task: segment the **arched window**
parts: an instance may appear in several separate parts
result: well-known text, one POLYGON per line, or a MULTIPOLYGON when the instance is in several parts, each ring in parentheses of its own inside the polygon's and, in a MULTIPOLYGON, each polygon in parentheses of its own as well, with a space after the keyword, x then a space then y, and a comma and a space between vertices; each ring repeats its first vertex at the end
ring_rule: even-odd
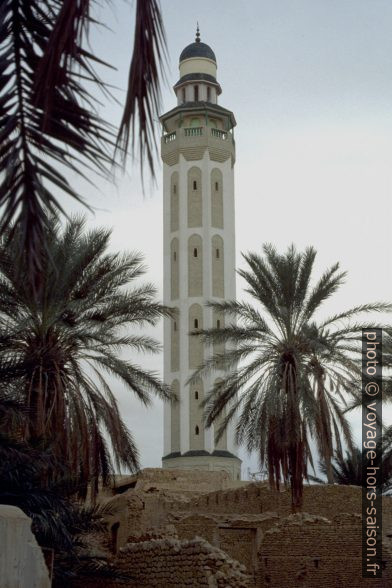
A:
POLYGON ((177 238, 173 238, 171 242, 171 299, 173 300, 179 298, 179 274, 178 253, 179 243, 177 238))
POLYGON ((170 319, 171 321, 171 371, 174 372, 179 370, 180 362, 180 353, 178 325, 179 318, 178 315, 178 309, 174 309, 175 313, 175 318, 170 319))
POLYGON ((188 296, 203 296, 203 262, 202 239, 200 235, 193 234, 189 237, 188 244, 188 296))
MULTIPOLYGON (((227 430, 224 430, 219 440, 216 439, 220 428, 225 418, 226 414, 226 409, 224 408, 217 419, 214 422, 214 433, 215 449, 222 450, 227 450, 227 430)), ((214 383, 214 387, 218 385, 223 380, 217 379, 214 383)))
POLYGON ((171 452, 180 452, 180 405, 179 394, 180 390, 179 381, 176 379, 172 381, 171 387, 172 391, 177 397, 179 401, 172 401, 171 404, 171 452))
MULTIPOLYGON (((218 330, 225 327, 224 313, 221 311, 213 309, 213 326, 214 324, 218 330)), ((225 350, 225 344, 222 342, 214 342, 213 345, 213 355, 222 355, 225 350)), ((216 367, 219 369, 219 366, 216 367)))
POLYGON ((201 405, 204 399, 204 389, 202 380, 198 380, 190 385, 189 394, 190 405, 189 416, 189 436, 190 450, 201 450, 205 449, 204 438, 204 429, 203 413, 204 409, 201 405))
POLYGON ((212 226, 218 228, 223 228, 223 183, 222 172, 218 168, 214 168, 211 173, 211 216, 212 226))
POLYGON ((192 167, 188 172, 188 206, 187 215, 189 228, 194 227, 202 227, 202 185, 201 181, 202 177, 200 168, 196 167, 192 167))
MULTIPOLYGON (((190 333, 188 338, 189 360, 189 369, 195 369, 203 363, 204 357, 204 345, 201 337, 196 334, 191 334, 196 329, 203 329, 203 310, 200 304, 194 303, 189 309, 189 324, 188 332, 190 333)), ((200 386, 196 389, 200 390, 200 386)))
POLYGON ((214 235, 212 238, 212 295, 218 297, 224 297, 224 267, 223 258, 224 256, 223 241, 222 237, 218 235, 214 235))
POLYGON ((177 186, 178 186, 178 172, 174 172, 171 176, 171 183, 170 206, 170 227, 172 232, 178 230, 179 226, 179 198, 177 186))

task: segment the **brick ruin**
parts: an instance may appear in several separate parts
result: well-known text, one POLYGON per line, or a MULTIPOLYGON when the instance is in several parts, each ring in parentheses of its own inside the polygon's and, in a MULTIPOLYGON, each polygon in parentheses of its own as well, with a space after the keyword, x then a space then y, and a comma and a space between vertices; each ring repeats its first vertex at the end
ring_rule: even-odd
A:
POLYGON ((305 485, 302 513, 291 514, 291 497, 289 491, 273 492, 265 482, 251 483, 230 481, 225 472, 176 471, 153 469, 145 469, 137 475, 121 479, 114 490, 114 495, 101 498, 110 504, 112 514, 108 519, 108 546, 112 553, 114 566, 125 572, 132 571, 134 580, 129 586, 146 586, 164 588, 171 586, 249 587, 300 588, 343 588, 347 586, 385 588, 392 586, 392 497, 383 497, 383 578, 378 580, 361 578, 361 488, 353 486, 325 485, 305 485))

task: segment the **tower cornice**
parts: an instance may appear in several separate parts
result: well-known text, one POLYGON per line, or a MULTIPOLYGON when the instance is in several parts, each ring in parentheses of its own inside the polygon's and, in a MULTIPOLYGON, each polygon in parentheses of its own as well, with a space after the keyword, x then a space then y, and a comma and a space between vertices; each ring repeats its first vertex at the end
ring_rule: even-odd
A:
POLYGON ((166 121, 178 114, 193 113, 211 113, 226 116, 230 122, 230 128, 236 127, 236 121, 233 112, 217 104, 199 101, 197 102, 186 102, 179 105, 160 116, 159 119, 167 132, 165 125, 166 121))

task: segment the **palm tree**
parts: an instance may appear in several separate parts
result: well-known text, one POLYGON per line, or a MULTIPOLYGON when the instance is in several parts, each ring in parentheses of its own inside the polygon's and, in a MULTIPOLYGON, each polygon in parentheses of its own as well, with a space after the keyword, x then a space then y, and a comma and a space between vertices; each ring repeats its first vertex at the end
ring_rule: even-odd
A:
MULTIPOLYGON (((332 468, 333 468, 334 479, 335 483, 342 485, 349 485, 362 486, 363 471, 362 462, 362 453, 360 448, 354 447, 352 451, 347 451, 345 456, 339 452, 335 452, 332 468)), ((383 494, 389 494, 392 488, 392 460, 391 437, 391 428, 389 428, 383 437, 381 465, 381 485, 383 494)), ((308 476, 311 480, 321 484, 329 483, 322 478, 314 476, 308 476)), ((322 474, 327 475, 327 470, 324 463, 320 461, 319 468, 322 474)))
POLYGON ((95 496, 100 478, 107 484, 114 467, 138 468, 138 453, 133 439, 122 420, 114 394, 105 374, 117 378, 147 406, 153 394, 166 400, 172 396, 155 374, 144 370, 128 359, 132 352, 156 353, 161 348, 154 339, 139 333, 129 333, 129 329, 155 324, 168 311, 155 300, 156 289, 150 284, 137 285, 137 280, 145 271, 139 254, 119 254, 107 252, 111 232, 100 228, 85 233, 83 219, 73 218, 61 231, 59 221, 52 219, 46 230, 47 253, 42 270, 42 289, 39 297, 33 295, 29 282, 22 278, 27 269, 25 260, 21 273, 14 262, 18 246, 18 235, 0 247, 0 395, 8 395, 8 403, 17 402, 25 407, 28 417, 24 426, 19 428, 18 439, 32 443, 38 439, 50 442, 56 458, 69 466, 79 483, 79 493, 85 497, 89 483, 95 496), (126 358, 118 357, 125 352, 126 358))
POLYGON ((166 50, 165 36, 158 0, 137 0, 134 41, 124 112, 118 131, 100 117, 98 110, 102 91, 107 95, 109 91, 94 69, 98 65, 106 65, 101 58, 93 54, 88 42, 89 27, 99 25, 94 14, 95 2, 86 0, 2 0, 0 8, 0 162, 1 169, 0 200, 3 215, 0 221, 0 235, 15 221, 22 246, 17 258, 24 253, 28 259, 27 269, 35 287, 39 289, 39 277, 47 214, 62 211, 55 191, 82 201, 76 190, 68 180, 67 170, 82 177, 92 168, 100 174, 107 175, 111 168, 115 147, 125 157, 131 133, 132 148, 139 148, 141 165, 146 157, 151 170, 154 174, 155 118, 159 111, 160 93, 160 82, 166 50))
POLYGON ((16 506, 22 509, 32 520, 32 529, 39 545, 45 549, 53 550, 54 557, 53 576, 53 586, 70 588, 76 579, 79 583, 81 577, 87 577, 90 581, 94 578, 118 580, 124 579, 110 563, 106 552, 98 553, 90 547, 88 538, 91 533, 102 533, 107 531, 104 517, 113 514, 108 506, 96 505, 84 505, 74 499, 75 485, 71 478, 66 477, 69 473, 63 465, 56 460, 50 450, 31 446, 25 443, 0 434, 0 503, 16 506), (54 468, 63 473, 64 479, 55 483, 47 479, 47 474, 54 468))
POLYGON ((343 413, 347 396, 355 390, 360 380, 360 329, 369 325, 353 324, 349 320, 362 313, 392 309, 388 304, 370 304, 359 306, 317 323, 313 317, 322 305, 343 283, 345 275, 336 264, 327 270, 312 288, 311 278, 316 252, 312 247, 299 254, 293 245, 282 256, 270 245, 264 245, 264 258, 254 253, 243 255, 248 267, 239 271, 247 286, 246 291, 256 303, 230 301, 212 302, 208 305, 227 316, 226 323, 233 321, 224 328, 205 330, 200 334, 207 343, 226 343, 225 352, 211 356, 195 373, 191 379, 197 379, 212 370, 225 369, 227 373, 225 378, 218 381, 204 401, 206 422, 208 427, 225 411, 226 415, 218 432, 218 438, 230 420, 239 415, 236 431, 237 442, 245 444, 249 451, 258 450, 261 469, 267 464, 271 486, 279 488, 281 481, 291 485, 293 511, 302 505, 303 480, 307 475, 308 464, 313 465, 309 442, 313 439, 332 479, 331 461, 334 447, 341 448, 341 437, 351 448, 352 444, 350 428, 343 413))

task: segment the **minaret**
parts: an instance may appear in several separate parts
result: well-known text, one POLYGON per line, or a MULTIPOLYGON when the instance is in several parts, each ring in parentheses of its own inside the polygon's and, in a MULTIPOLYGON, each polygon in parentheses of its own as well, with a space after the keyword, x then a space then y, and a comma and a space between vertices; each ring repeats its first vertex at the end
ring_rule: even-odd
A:
POLYGON ((204 306, 208 300, 235 299, 235 242, 234 177, 235 147, 233 129, 236 123, 233 113, 217 104, 221 89, 216 77, 217 65, 214 51, 202 41, 197 27, 196 40, 182 51, 179 62, 180 78, 174 87, 178 106, 160 117, 163 129, 161 153, 163 164, 164 236, 164 304, 176 308, 176 317, 164 321, 164 379, 177 394, 180 402, 164 405, 164 447, 163 468, 178 469, 226 470, 233 479, 240 479, 241 461, 235 454, 233 427, 229 426, 222 438, 215 444, 214 430, 205 428, 200 403, 218 378, 225 378, 225 371, 217 372, 191 385, 186 384, 189 378, 210 351, 197 337, 190 337, 189 333, 200 329, 224 326, 225 317, 204 306))

